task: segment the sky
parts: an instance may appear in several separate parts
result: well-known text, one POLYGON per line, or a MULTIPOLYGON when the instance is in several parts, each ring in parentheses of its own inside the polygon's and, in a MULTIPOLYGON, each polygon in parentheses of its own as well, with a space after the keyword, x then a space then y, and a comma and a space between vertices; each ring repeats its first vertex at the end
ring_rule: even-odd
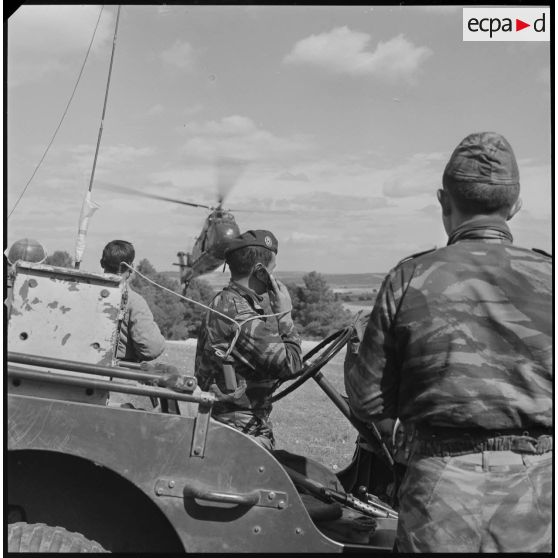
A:
MULTIPOLYGON (((395 6, 122 6, 105 118, 91 197, 100 207, 91 218, 82 269, 97 271, 103 246, 116 237, 134 242, 137 260, 146 258, 159 270, 172 270, 178 250, 189 251, 209 211, 125 194, 110 185, 209 205, 216 204, 219 183, 227 186, 226 208, 250 210, 234 214, 241 230, 269 229, 279 238, 278 269, 330 273, 386 272, 405 256, 447 243, 436 195, 446 162, 456 145, 469 133, 488 130, 502 133, 513 146, 520 168, 523 208, 510 223, 516 244, 552 251, 550 45, 546 42, 462 42, 462 8, 458 6, 423 7, 395 6), (227 173, 233 160, 240 173, 227 173)), ((18 8, 7 23, 7 86, 5 216, 13 210, 5 229, 4 248, 23 236, 40 240, 50 253, 64 249, 73 255, 83 197, 89 184, 100 126, 118 6, 31 5, 18 8), (49 144, 76 83, 100 13, 100 20, 85 68, 66 116, 53 143, 18 205, 13 208, 49 144)))

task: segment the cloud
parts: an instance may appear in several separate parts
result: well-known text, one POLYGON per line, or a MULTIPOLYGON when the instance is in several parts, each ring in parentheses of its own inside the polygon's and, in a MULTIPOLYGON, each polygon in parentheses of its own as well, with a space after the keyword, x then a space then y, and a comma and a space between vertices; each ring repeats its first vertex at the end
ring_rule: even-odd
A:
MULTIPOLYGON (((155 149, 151 147, 136 147, 124 144, 118 144, 116 145, 106 145, 101 147, 98 158, 97 169, 100 173, 104 172, 111 173, 119 169, 124 165, 129 165, 151 156, 155 153, 155 149)), ((73 162, 81 168, 90 168, 92 163, 93 151, 92 146, 86 145, 81 145, 66 151, 72 154, 73 162)))
POLYGON ((190 137, 183 146, 184 153, 189 157, 200 160, 213 160, 219 157, 225 157, 242 160, 249 162, 277 162, 296 155, 299 157, 313 149, 313 144, 310 137, 296 134, 286 137, 277 136, 272 133, 257 126, 254 121, 247 117, 239 115, 226 116, 218 121, 210 121, 203 123, 193 122, 186 127, 185 131, 190 137))
POLYGON ((439 205, 431 204, 428 205, 423 207, 418 210, 419 212, 424 214, 428 216, 435 216, 439 215, 441 210, 439 205))
POLYGON ((181 109, 179 114, 182 116, 186 117, 190 117, 200 112, 204 109, 204 105, 200 103, 195 104, 186 106, 181 109))
POLYGON ((309 180, 308 176, 304 172, 297 173, 293 173, 289 171, 286 171, 277 176, 276 180, 283 181, 297 181, 308 182, 309 180))
POLYGON ((366 219, 373 212, 393 207, 390 201, 384 198, 369 196, 360 196, 330 193, 318 190, 313 190, 287 197, 278 198, 275 191, 271 196, 254 195, 244 196, 241 203, 235 200, 234 206, 265 214, 274 214, 274 219, 286 222, 291 221, 296 214, 296 224, 304 226, 310 223, 322 223, 327 227, 333 222, 346 220, 349 214, 354 222, 361 218, 366 219))
POLYGON ((145 115, 150 116, 156 116, 162 114, 165 110, 162 104, 158 103, 149 108, 146 112, 145 110, 145 115))
POLYGON ((539 216, 542 215, 550 215, 552 204, 552 193, 553 189, 551 168, 550 164, 535 164, 534 162, 530 164, 520 164, 520 182, 521 190, 520 195, 523 200, 523 208, 520 213, 522 213, 528 210, 539 216))
POLYGON ((322 234, 312 234, 301 232, 294 232, 286 238, 285 241, 296 243, 305 243, 309 242, 312 243, 323 240, 327 239, 327 236, 322 234))
POLYGON ((179 39, 172 46, 161 53, 161 57, 164 62, 169 65, 186 71, 190 71, 194 68, 196 60, 196 55, 192 46, 188 43, 179 39))
POLYGON ((389 206, 389 202, 385 198, 368 196, 358 196, 346 194, 338 194, 320 191, 312 191, 291 199, 290 204, 290 209, 304 209, 310 211, 330 211, 337 214, 341 211, 362 211, 367 212, 385 208, 389 206))
MULTIPOLYGON (((49 74, 55 74, 70 68, 77 68, 76 64, 84 59, 100 12, 100 7, 92 5, 25 5, 20 7, 8 22, 8 85, 12 87, 39 80, 49 74)), ((114 17, 113 10, 104 8, 92 47, 93 54, 102 50, 109 43, 114 31, 114 17)))
POLYGON ((311 36, 297 42, 290 53, 284 58, 284 62, 290 64, 307 64, 317 66, 336 74, 347 74, 355 76, 373 76, 393 80, 401 78, 410 80, 422 64, 433 52, 428 48, 414 45, 401 34, 385 42, 378 42, 374 50, 369 50, 371 36, 365 32, 352 31, 347 26, 336 28, 329 32, 311 36))
POLYGON ((398 166, 393 168, 388 177, 384 180, 383 187, 383 194, 388 197, 393 198, 402 198, 413 197, 423 194, 428 194, 432 195, 441 184, 441 179, 445 161, 446 155, 439 153, 419 153, 414 155, 398 166))

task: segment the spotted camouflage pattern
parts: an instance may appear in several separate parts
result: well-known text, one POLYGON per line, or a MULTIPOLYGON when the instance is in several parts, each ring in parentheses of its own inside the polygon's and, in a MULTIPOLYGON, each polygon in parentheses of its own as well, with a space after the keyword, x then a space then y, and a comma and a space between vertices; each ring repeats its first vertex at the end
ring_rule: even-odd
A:
POLYGON ((411 459, 399 492, 400 498, 399 518, 396 544, 399 552, 552 552, 552 451, 541 455, 515 454, 508 452, 497 452, 498 462, 511 464, 482 467, 482 454, 470 454, 465 457, 423 457, 411 459))
POLYGON ((195 374, 201 389, 213 392, 217 400, 213 408, 214 417, 223 416, 223 421, 255 437, 262 436, 273 439, 269 417, 271 406, 267 399, 278 385, 278 380, 290 379, 302 366, 301 341, 289 314, 279 320, 275 317, 259 317, 272 311, 262 308, 263 298, 239 284, 232 281, 213 300, 210 307, 240 322, 250 318, 258 317, 243 325, 233 354, 237 389, 231 393, 226 390, 222 362, 215 354, 215 348, 226 350, 234 336, 235 326, 229 321, 212 312, 207 313, 198 341, 195 362, 195 374), (226 418, 226 413, 236 413, 226 418))
POLYGON ((153 315, 144 298, 128 286, 126 309, 120 329, 117 351, 117 358, 133 362, 150 361, 161 355, 165 348, 165 340, 154 320, 153 315))
MULTIPOLYGON (((364 333, 357 355, 347 361, 345 382, 351 408, 361 420, 377 420, 379 426, 399 417, 407 431, 403 445, 395 443, 397 461, 408 465, 398 493, 399 517, 396 547, 401 552, 551 551, 552 443, 545 443, 540 452, 522 443, 523 453, 503 447, 498 451, 460 454, 420 452, 429 445, 419 435, 423 426, 446 427, 462 441, 470 432, 550 429, 552 425, 552 259, 537 252, 513 246, 511 233, 505 224, 482 216, 464 224, 451 234, 446 247, 403 260, 385 278, 364 333), (482 460, 488 453, 498 457, 499 466, 482 468, 482 460), (477 466, 470 461, 481 457, 477 466)), ((439 441, 440 450, 446 447, 447 440, 439 441)))
POLYGON ((506 223, 476 218, 453 233, 446 247, 400 262, 386 277, 380 290, 356 358, 344 375, 351 408, 361 420, 399 418, 404 422, 461 428, 508 429, 531 427, 551 427, 552 421, 552 259, 537 252, 514 246, 506 223))

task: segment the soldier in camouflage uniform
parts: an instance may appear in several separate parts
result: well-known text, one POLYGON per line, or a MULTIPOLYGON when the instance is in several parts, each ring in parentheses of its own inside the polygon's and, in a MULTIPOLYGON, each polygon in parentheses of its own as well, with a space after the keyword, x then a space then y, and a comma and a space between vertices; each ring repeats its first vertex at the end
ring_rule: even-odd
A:
POLYGON ((355 364, 346 372, 345 381, 351 407, 361 420, 375 420, 387 437, 396 416, 413 435, 407 470, 399 491, 400 507, 396 548, 402 552, 426 552, 551 551, 553 414, 552 409, 552 258, 544 252, 514 246, 507 222, 519 209, 519 172, 511 146, 501 135, 487 132, 468 135, 453 152, 443 174, 443 188, 437 192, 448 237, 447 247, 403 259, 385 278, 370 318, 355 364))
POLYGON ((302 366, 301 340, 295 329, 291 315, 292 304, 286 287, 270 274, 275 267, 275 258, 278 246, 277 240, 271 232, 263 230, 248 231, 234 239, 224 255, 231 272, 231 282, 211 301, 210 308, 242 324, 239 336, 229 357, 223 358, 234 339, 237 329, 232 321, 210 310, 207 314, 197 344, 195 374, 201 389, 214 393, 217 399, 212 412, 212 417, 253 437, 266 449, 274 449, 274 440, 270 418, 271 404, 267 401, 280 381, 292 377, 302 366), (272 312, 279 315, 273 317, 261 307, 264 302, 262 295, 267 289, 272 312), (259 264, 267 269, 258 271, 259 264), (270 282, 266 285, 266 276, 270 282))

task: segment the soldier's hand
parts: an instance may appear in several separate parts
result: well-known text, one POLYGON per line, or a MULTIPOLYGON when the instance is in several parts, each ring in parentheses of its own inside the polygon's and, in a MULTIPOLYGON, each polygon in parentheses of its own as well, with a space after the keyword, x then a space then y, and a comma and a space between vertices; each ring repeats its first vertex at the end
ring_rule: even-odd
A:
POLYGON ((273 275, 270 275, 272 290, 268 290, 271 307, 274 313, 281 313, 290 311, 292 308, 292 302, 287 287, 282 283, 274 278, 273 275))

